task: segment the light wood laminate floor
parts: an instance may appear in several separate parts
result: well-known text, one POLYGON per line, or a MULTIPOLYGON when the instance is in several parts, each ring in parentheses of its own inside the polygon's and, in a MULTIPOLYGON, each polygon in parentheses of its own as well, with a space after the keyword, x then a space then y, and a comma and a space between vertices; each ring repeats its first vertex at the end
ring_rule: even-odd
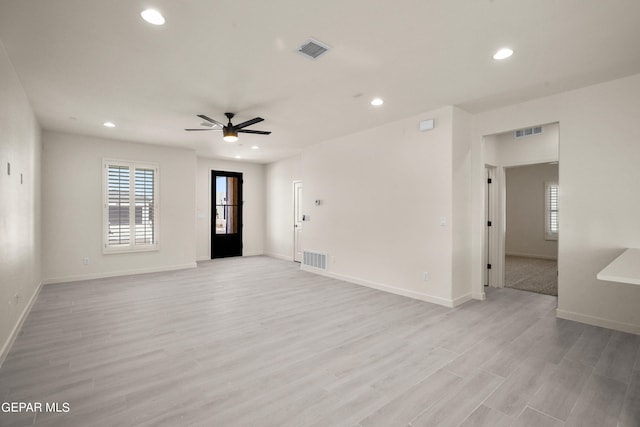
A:
POLYGON ((0 413, 0 426, 296 426, 494 426, 640 426, 640 337, 554 318, 557 298, 510 289, 488 289, 488 301, 471 301, 453 310, 300 271, 298 264, 264 257, 249 257, 202 262, 197 269, 44 286, 0 372, 0 400, 4 402, 68 402, 69 413, 0 413))

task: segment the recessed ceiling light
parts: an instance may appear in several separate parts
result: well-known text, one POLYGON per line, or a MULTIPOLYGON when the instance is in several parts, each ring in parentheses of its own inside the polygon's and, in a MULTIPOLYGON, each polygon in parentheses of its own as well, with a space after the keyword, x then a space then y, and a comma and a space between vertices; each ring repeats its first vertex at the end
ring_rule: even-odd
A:
POLYGON ((251 147, 251 149, 256 150, 257 150, 261 147, 257 146, 255 146, 255 145, 251 147))
POLYGON ((110 128, 114 128, 116 125, 114 123, 110 122, 105 122, 103 125, 106 127, 110 128))
POLYGON ((236 159, 240 159, 242 157, 240 155, 236 155, 235 157, 236 159))
POLYGON ((384 103, 383 99, 379 98, 375 98, 371 100, 371 105, 376 106, 380 106, 384 104, 384 103))
POLYGON ((513 55, 513 50, 508 48, 503 48, 499 50, 493 55, 493 59, 500 60, 505 59, 513 55))
POLYGON ((154 25, 162 25, 165 23, 165 19, 160 12, 154 9, 147 9, 141 12, 141 14, 142 18, 147 22, 154 25))

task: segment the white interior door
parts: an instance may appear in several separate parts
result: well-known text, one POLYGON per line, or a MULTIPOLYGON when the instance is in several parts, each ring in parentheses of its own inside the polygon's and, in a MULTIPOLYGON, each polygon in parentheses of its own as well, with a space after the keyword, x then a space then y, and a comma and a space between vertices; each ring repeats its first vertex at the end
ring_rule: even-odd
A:
POLYGON ((485 244, 483 248, 485 268, 484 286, 489 286, 491 283, 491 268, 489 267, 491 264, 491 252, 492 224, 491 187, 493 174, 492 173, 492 169, 488 166, 485 167, 486 174, 485 178, 487 184, 485 188, 485 244))
POLYGON ((294 261, 298 262, 302 262, 302 256, 303 258, 301 241, 302 227, 303 222, 302 219, 302 211, 301 207, 302 199, 302 181, 294 181, 293 184, 294 193, 293 197, 294 203, 294 261))
POLYGON ((497 287, 495 271, 498 266, 496 255, 496 247, 495 243, 496 237, 496 228, 498 224, 496 220, 496 178, 496 167, 487 165, 485 167, 486 174, 485 201, 485 245, 483 249, 485 266, 484 267, 485 274, 484 281, 485 286, 497 287))

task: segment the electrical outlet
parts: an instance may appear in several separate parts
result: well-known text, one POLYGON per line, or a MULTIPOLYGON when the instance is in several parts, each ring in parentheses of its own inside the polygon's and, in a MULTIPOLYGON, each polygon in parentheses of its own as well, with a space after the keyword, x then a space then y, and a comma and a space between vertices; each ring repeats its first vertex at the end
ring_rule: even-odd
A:
POLYGON ((429 279, 429 274, 428 272, 424 272, 423 275, 423 277, 424 281, 428 281, 429 279))
POLYGON ((90 261, 88 257, 84 257, 83 260, 83 265, 89 265, 90 261))

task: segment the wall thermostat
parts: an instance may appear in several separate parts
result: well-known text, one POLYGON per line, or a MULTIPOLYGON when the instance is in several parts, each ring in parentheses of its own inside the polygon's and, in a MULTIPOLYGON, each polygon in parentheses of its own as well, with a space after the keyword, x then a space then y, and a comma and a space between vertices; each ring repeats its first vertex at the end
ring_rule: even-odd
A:
POLYGON ((419 126, 419 130, 422 132, 434 129, 435 125, 435 123, 434 119, 428 119, 430 120, 426 120, 420 121, 419 126))

